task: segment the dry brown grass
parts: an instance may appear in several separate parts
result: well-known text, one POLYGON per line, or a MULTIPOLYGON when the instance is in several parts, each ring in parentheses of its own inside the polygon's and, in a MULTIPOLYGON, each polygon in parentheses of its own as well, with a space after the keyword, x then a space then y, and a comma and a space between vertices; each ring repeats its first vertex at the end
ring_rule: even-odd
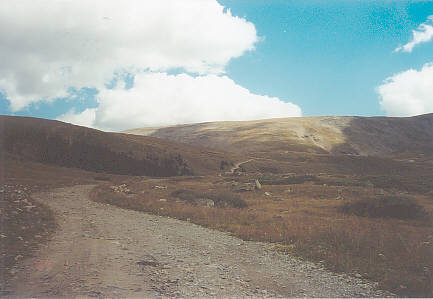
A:
POLYGON ((4 116, 0 115, 0 155, 8 154, 24 161, 30 161, 63 167, 75 167, 90 171, 129 175, 168 176, 190 174, 214 173, 219 170, 221 161, 229 161, 240 156, 228 153, 150 137, 104 132, 84 127, 72 125, 58 121, 26 117, 4 116))
MULTIPOLYGON (((106 185, 95 190, 92 196, 96 200, 116 205, 125 208, 148 212, 189 221, 211 228, 230 232, 246 240, 253 240, 277 243, 279 249, 311 260, 324 262, 331 270, 360 274, 364 277, 380 282, 381 287, 403 296, 433 296, 433 231, 430 220, 401 220, 389 218, 371 218, 346 215, 338 212, 338 208, 345 202, 361 197, 373 199, 391 191, 360 186, 332 186, 307 182, 301 184, 279 185, 266 185, 260 190, 239 193, 242 199, 248 203, 248 208, 214 208, 191 205, 172 196, 174 190, 190 190, 198 194, 217 191, 232 192, 244 181, 248 181, 248 177, 203 177, 195 179, 191 177, 183 179, 148 179, 131 181, 127 183, 133 194, 114 193, 106 185), (155 185, 168 187, 166 189, 153 189, 155 185), (269 197, 263 194, 268 191, 269 197)), ((427 196, 417 195, 416 199, 431 214, 433 210, 433 204, 427 196)))
POLYGON ((413 152, 432 152, 433 148, 431 142, 433 135, 431 128, 433 114, 428 114, 407 118, 375 117, 355 117, 333 116, 287 118, 271 119, 251 121, 219 122, 213 122, 166 127, 129 130, 134 134, 141 134, 203 146, 226 151, 254 154, 258 152, 271 153, 282 151, 321 153, 332 153, 370 155, 384 155, 391 153, 408 151, 413 152))
MULTIPOLYGON (((25 125, 21 135, 9 134, 16 143, 5 143, 10 151, 0 153, 1 185, 22 186, 35 190, 75 184, 101 184, 91 195, 96 200, 126 208, 174 217, 216 229, 228 231, 242 238, 276 243, 279 250, 286 251, 308 259, 322 262, 335 271, 354 272, 380 282, 381 287, 403 296, 433 296, 433 233, 431 217, 433 213, 433 162, 431 158, 431 135, 405 128, 392 130, 405 136, 380 139, 388 134, 378 134, 372 143, 370 129, 348 132, 349 140, 341 139, 336 143, 347 142, 338 151, 353 152, 352 143, 373 151, 382 145, 389 149, 406 149, 407 153, 394 153, 386 157, 363 157, 351 155, 329 155, 317 143, 321 137, 335 136, 327 131, 301 132, 300 136, 281 129, 261 132, 261 124, 235 131, 241 138, 230 139, 224 130, 220 131, 210 128, 201 131, 209 142, 207 145, 217 148, 239 150, 248 149, 251 161, 241 166, 248 175, 234 176, 175 177, 167 179, 155 179, 95 173, 76 169, 55 167, 29 162, 34 154, 39 145, 45 145, 45 138, 32 138, 54 134, 69 138, 69 144, 76 139, 103 144, 106 149, 135 158, 147 158, 148 153, 164 158, 171 153, 182 153, 196 174, 213 174, 221 170, 221 161, 245 161, 247 157, 150 138, 119 134, 109 134, 53 122, 27 119, 15 120, 20 128, 25 125), (339 208, 347 202, 361 199, 372 202, 380 197, 397 195, 416 200, 429 216, 421 219, 368 218, 340 213, 339 208), (226 194, 225 198, 238 198, 249 205, 243 208, 192 205, 173 196, 175 190, 189 190, 196 194, 226 194), (253 182, 257 177, 264 182, 262 190, 242 192, 240 186, 253 182), (108 187, 126 182, 131 193, 116 193, 108 187), (45 134, 30 134, 35 127, 45 134), (401 147, 394 141, 406 140, 401 147), (167 188, 151 188, 154 186, 166 186, 167 188)), ((2 262, 4 271, 18 260, 17 255, 28 256, 32 251, 19 251, 24 247, 32 248, 46 239, 42 238, 35 243, 35 236, 43 233, 48 236, 53 226, 52 214, 43 206, 30 200, 37 208, 31 209, 29 214, 20 212, 22 203, 6 197, 0 210, 14 220, 2 223, 2 232, 13 239, 8 246, 3 245, 3 256, 11 256, 2 262)), ((203 145, 202 138, 196 139, 186 130, 186 134, 173 134, 183 141, 203 145)), ((50 148, 54 156, 64 154, 54 146, 50 148)), ((405 126, 413 120, 403 120, 405 126)), ((7 132, 12 132, 8 122, 7 132)), ((428 125, 431 114, 425 120, 428 125)), ((90 167, 84 169, 107 169, 90 167)), ((275 127, 271 120, 271 128, 275 127)))

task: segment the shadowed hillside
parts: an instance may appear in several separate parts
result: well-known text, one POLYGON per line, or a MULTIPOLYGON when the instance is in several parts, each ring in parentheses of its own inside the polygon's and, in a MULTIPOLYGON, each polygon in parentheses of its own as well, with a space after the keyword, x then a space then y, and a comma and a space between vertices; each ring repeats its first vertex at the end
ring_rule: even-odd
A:
POLYGON ((187 175, 198 173, 206 173, 218 170, 221 161, 227 158, 225 154, 191 146, 149 137, 112 133, 107 133, 96 130, 64 123, 57 121, 22 117, 0 116, 2 137, 1 149, 4 156, 22 161, 30 161, 66 167, 78 168, 91 171, 133 175, 164 176, 187 175))
POLYGON ((146 128, 129 130, 125 133, 151 136, 198 145, 238 152, 282 152, 286 151, 318 153, 332 153, 364 155, 384 155, 409 151, 426 152, 433 152, 433 114, 419 116, 407 118, 373 117, 345 117, 339 116, 319 117, 288 118, 238 122, 216 122, 156 128, 146 128))
POLYGON ((373 117, 369 118, 361 117, 357 117, 352 119, 349 126, 344 129, 343 133, 346 137, 346 141, 342 146, 337 146, 332 150, 335 152, 350 153, 364 155, 379 155, 409 152, 416 153, 433 153, 433 113, 412 117, 403 118, 389 117, 373 117))

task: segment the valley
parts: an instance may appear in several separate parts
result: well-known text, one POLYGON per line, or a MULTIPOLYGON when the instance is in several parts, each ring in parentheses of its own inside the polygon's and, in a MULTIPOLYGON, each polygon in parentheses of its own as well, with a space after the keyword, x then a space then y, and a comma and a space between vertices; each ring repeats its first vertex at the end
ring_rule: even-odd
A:
POLYGON ((433 114, 409 118, 380 118, 334 117, 296 118, 247 122, 224 122, 129 130, 125 133, 109 133, 49 120, 1 116, 2 214, 2 246, 2 280, 11 283, 0 287, 3 295, 15 294, 22 276, 30 272, 34 259, 53 260, 53 272, 35 274, 33 287, 42 279, 44 287, 24 289, 22 295, 167 296, 333 296, 343 297, 398 296, 431 296, 433 291, 433 188, 433 114), (76 245, 84 251, 67 253, 81 263, 91 262, 96 272, 88 270, 77 276, 63 271, 62 252, 76 245), (211 278, 196 285, 181 273, 190 273, 195 280, 220 271, 225 278, 211 278), (148 254, 161 264, 161 269, 151 265, 138 255, 143 248, 150 248, 148 254), (239 242, 246 251, 242 259, 251 260, 249 265, 238 264, 235 247, 239 242), (125 277, 113 277, 114 266, 124 269, 125 277), (41 219, 30 233, 28 219, 41 219), (71 237, 58 243, 59 233, 71 237), (107 247, 107 253, 97 254, 101 247, 107 247), (113 231, 103 228, 113 221, 113 231), (86 277, 86 282, 80 287, 81 274, 86 277), (173 253, 164 257, 163 247, 173 253), (206 250, 209 261, 200 256, 206 250), (119 242, 123 230, 128 235, 119 242), (210 283, 216 279, 221 282, 218 286, 210 283), (7 219, 16 219, 13 227, 7 219), (165 281, 152 281, 161 276, 165 281))

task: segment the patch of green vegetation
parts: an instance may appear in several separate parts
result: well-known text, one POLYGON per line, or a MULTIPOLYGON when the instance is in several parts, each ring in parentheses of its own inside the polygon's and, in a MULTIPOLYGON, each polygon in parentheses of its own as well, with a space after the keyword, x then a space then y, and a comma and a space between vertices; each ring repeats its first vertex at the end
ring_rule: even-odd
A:
POLYGON ((376 188, 391 189, 395 189, 407 192, 425 194, 431 191, 431 187, 433 184, 433 176, 429 173, 419 173, 416 175, 372 175, 363 177, 364 180, 372 183, 376 188))
POLYGON ((173 191, 171 195, 176 198, 178 198, 184 201, 191 203, 191 204, 194 203, 195 199, 200 198, 201 196, 199 193, 191 190, 180 189, 182 190, 179 190, 173 191))
POLYGON ((241 199, 240 195, 232 193, 233 192, 228 191, 208 192, 204 192, 204 193, 191 190, 187 190, 181 189, 183 190, 177 190, 171 193, 172 196, 178 198, 187 202, 191 204, 196 204, 197 200, 206 198, 212 200, 215 204, 215 206, 220 207, 225 207, 244 208, 248 206, 247 202, 241 199))
POLYGON ((348 202, 343 204, 339 209, 339 211, 346 214, 375 218, 386 218, 409 219, 424 219, 427 215, 425 209, 414 200, 408 197, 390 196, 385 196, 375 199, 362 199, 348 202))
POLYGON ((228 207, 241 208, 245 208, 248 206, 247 202, 241 199, 240 195, 227 191, 220 191, 218 192, 206 194, 208 198, 214 201, 215 205, 219 207, 228 207))

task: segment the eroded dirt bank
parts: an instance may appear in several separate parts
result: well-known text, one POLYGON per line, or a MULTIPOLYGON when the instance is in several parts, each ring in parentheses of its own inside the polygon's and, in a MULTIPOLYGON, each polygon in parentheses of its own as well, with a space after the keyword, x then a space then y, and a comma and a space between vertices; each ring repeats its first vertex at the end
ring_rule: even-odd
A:
POLYGON ((188 297, 195 296, 242 297, 246 296, 285 297, 301 296, 316 297, 361 297, 383 296, 387 294, 374 289, 374 284, 352 277, 332 273, 312 264, 272 251, 272 245, 253 242, 246 242, 224 233, 207 229, 190 223, 118 208, 88 200, 92 186, 75 186, 32 195, 37 199, 46 204, 55 212, 59 228, 50 242, 39 250, 34 258, 28 259, 13 269, 14 277, 9 286, 9 295, 21 297, 87 296, 96 297, 188 297))

